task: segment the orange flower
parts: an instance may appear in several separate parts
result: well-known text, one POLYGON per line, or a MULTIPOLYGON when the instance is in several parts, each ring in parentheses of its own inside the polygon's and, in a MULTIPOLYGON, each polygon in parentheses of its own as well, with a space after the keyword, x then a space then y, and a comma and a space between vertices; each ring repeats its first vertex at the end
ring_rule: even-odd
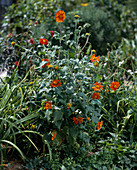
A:
POLYGON ((91 121, 89 117, 88 116, 87 119, 90 123, 91 121))
POLYGON ((55 132, 52 137, 51 140, 54 140, 56 137, 57 133, 55 132))
POLYGON ((50 85, 52 86, 50 87, 56 87, 61 86, 60 80, 55 79, 55 80, 52 81, 50 85))
POLYGON ((32 125, 31 128, 33 131, 36 127, 36 125, 32 125))
POLYGON ((93 54, 90 59, 91 62, 98 61, 100 61, 100 58, 99 60, 100 56, 96 57, 95 54, 93 54))
POLYGON ((106 93, 109 93, 109 89, 106 89, 106 93))
POLYGON ((43 68, 47 68, 45 67, 49 65, 49 64, 49 59, 47 59, 43 58, 42 60, 41 58, 41 61, 45 61, 48 62, 48 63, 46 63, 41 67, 43 68))
POLYGON ((11 45, 15 45, 15 44, 14 40, 12 43, 11 41, 11 45))
POLYGON ((58 10, 56 14, 55 12, 55 16, 56 22, 63 22, 65 19, 65 12, 60 10, 59 12, 58 10))
POLYGON ((71 103, 67 103, 68 109, 72 108, 71 107, 71 103))
POLYGON ((96 82, 95 84, 92 84, 96 86, 91 88, 95 89, 93 90, 95 91, 99 91, 99 92, 104 89, 102 88, 103 86, 101 84, 101 83, 96 82))
POLYGON ((46 111, 47 109, 51 109, 52 107, 52 103, 48 101, 46 101, 45 107, 46 111))
POLYGON ((40 41, 39 41, 42 46, 43 44, 46 45, 48 44, 48 40, 46 39, 40 39, 40 41))
POLYGON ((57 70, 60 68, 57 66, 54 67, 56 71, 57 70))
POLYGON ((78 118, 74 117, 72 118, 75 124, 78 124, 79 123, 80 125, 83 120, 83 117, 78 116, 78 118))
POLYGON ((101 129, 101 128, 103 125, 103 121, 101 121, 97 123, 97 130, 101 129))
POLYGON ((96 62, 95 61, 94 66, 98 67, 100 65, 98 64, 100 63, 96 62))
POLYGON ((52 68, 54 66, 52 65, 48 65, 49 68, 52 68))
POLYGON ((95 92, 94 92, 92 96, 93 101, 95 99, 100 99, 100 97, 99 93, 95 92))
POLYGON ((115 91, 119 88, 120 85, 119 82, 112 82, 110 86, 111 89, 115 91))

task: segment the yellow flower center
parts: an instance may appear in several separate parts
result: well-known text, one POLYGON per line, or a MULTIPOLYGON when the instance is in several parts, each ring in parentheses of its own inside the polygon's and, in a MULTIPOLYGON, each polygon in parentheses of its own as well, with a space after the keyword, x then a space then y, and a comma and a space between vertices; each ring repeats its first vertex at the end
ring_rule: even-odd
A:
POLYGON ((59 82, 55 81, 53 83, 54 85, 58 85, 56 84, 59 82))
POLYGON ((58 19, 62 19, 63 17, 63 15, 61 13, 58 17, 60 18, 58 19))
POLYGON ((94 97, 96 100, 97 96, 97 95, 95 95, 94 97))
POLYGON ((96 88, 100 88, 99 85, 96 85, 96 88))
POLYGON ((49 107, 49 104, 47 102, 46 107, 49 107))
POLYGON ((43 42, 46 42, 44 39, 43 42))
POLYGON ((114 84, 114 88, 117 88, 116 84, 115 86, 114 84))

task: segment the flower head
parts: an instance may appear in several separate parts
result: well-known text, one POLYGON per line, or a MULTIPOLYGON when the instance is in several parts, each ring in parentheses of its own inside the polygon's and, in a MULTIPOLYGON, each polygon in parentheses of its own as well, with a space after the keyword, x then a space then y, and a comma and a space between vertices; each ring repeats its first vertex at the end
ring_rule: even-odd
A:
POLYGON ((92 52, 95 53, 97 52, 93 49, 92 52))
POLYGON ((90 33, 86 33, 86 36, 90 35, 90 33))
POLYGON ((106 93, 109 93, 109 89, 106 89, 106 93))
POLYGON ((55 79, 55 80, 52 81, 50 85, 52 86, 50 87, 56 87, 61 86, 61 84, 60 80, 55 79))
POLYGON ((41 45, 44 45, 42 44, 47 45, 48 44, 48 40, 47 39, 43 39, 41 38, 39 42, 40 42, 41 45))
POLYGON ((103 121, 101 121, 97 123, 97 130, 101 129, 101 128, 103 125, 103 121))
POLYGON ((86 118, 90 123, 91 121, 89 117, 86 118))
POLYGON ((15 45, 15 44, 14 40, 12 43, 11 41, 11 45, 15 45))
POLYGON ((13 64, 15 64, 15 66, 19 66, 19 61, 17 61, 13 64))
POLYGON ((32 125, 31 128, 33 130, 37 127, 34 125, 32 125))
POLYGON ((9 35, 8 33, 8 38, 13 37, 13 34, 11 32, 9 35))
POLYGON ((96 61, 94 64, 95 67, 98 67, 99 65, 98 61, 97 63, 96 61))
POLYGON ((92 87, 94 91, 99 91, 99 92, 104 89, 102 88, 103 86, 101 84, 101 83, 96 82, 94 85, 93 83, 94 87, 92 87))
POLYGON ((32 82, 31 80, 30 85, 34 83, 32 82))
POLYGON ((111 89, 115 91, 119 88, 120 85, 119 82, 112 82, 110 86, 111 89))
POLYGON ((65 12, 60 10, 59 11, 58 10, 56 14, 55 12, 55 16, 56 22, 63 22, 65 19, 65 12))
POLYGON ((57 70, 60 68, 57 66, 54 67, 56 71, 57 70))
POLYGON ((43 58, 43 59, 40 60, 42 61, 46 61, 48 63, 46 63, 41 67, 43 68, 47 68, 45 67, 49 65, 49 59, 47 59, 43 58))
POLYGON ((48 101, 46 101, 45 106, 44 106, 46 110, 49 109, 53 108, 52 107, 52 103, 48 101))
POLYGON ((71 107, 71 103, 67 103, 68 109, 72 108, 71 107))
POLYGON ((34 42, 32 37, 29 41, 32 45, 34 42))
POLYGON ((80 125, 83 120, 83 117, 78 116, 78 118, 74 117, 72 118, 75 124, 78 124, 79 123, 80 125))
POLYGON ((51 140, 54 140, 56 137, 57 133, 55 132, 52 136, 51 140))
POLYGON ((94 92, 92 96, 93 101, 95 99, 100 99, 100 97, 99 93, 95 92, 94 92))
POLYGON ((33 24, 37 25, 38 23, 38 21, 34 21, 36 22, 33 24))
POLYGON ((76 15, 73 17, 78 18, 79 18, 79 15, 76 15))
POLYGON ((93 54, 90 59, 91 62, 98 61, 100 61, 99 57, 100 59, 100 56, 98 56, 96 58, 95 54, 93 54))
POLYGON ((54 66, 52 65, 48 65, 49 68, 52 68, 54 66))
POLYGON ((54 31, 50 31, 51 35, 52 38, 54 34, 54 31))
POLYGON ((81 3, 81 6, 85 7, 88 6, 88 3, 81 3))

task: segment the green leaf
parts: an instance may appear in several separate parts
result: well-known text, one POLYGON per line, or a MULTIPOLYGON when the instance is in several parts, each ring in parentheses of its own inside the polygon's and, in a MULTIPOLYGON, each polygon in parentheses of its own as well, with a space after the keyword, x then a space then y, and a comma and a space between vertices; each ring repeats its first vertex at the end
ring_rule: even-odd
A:
POLYGON ((49 110, 46 110, 45 114, 44 112, 45 116, 44 118, 46 118, 49 122, 50 118, 50 115, 53 113, 49 110))
POLYGON ((99 118, 95 115, 92 116, 92 121, 95 123, 99 122, 99 118))
POLYGON ((85 100, 87 99, 84 93, 82 92, 78 92, 77 95, 81 97, 85 100))
POLYGON ((23 153, 17 146, 18 145, 16 145, 10 141, 6 140, 0 140, 0 142, 4 142, 9 144, 12 145, 16 150, 17 148, 18 153, 19 152, 22 157, 22 159, 25 159, 25 157, 23 153))
POLYGON ((81 132, 80 135, 80 137, 84 142, 89 143, 89 134, 86 132, 81 132))
POLYGON ((54 122, 58 122, 57 121, 62 119, 62 115, 61 111, 55 111, 53 114, 54 122))
POLYGON ((58 121, 54 123, 56 124, 54 125, 56 125, 59 130, 62 124, 62 121, 58 121))
POLYGON ((65 166, 63 165, 62 164, 61 170, 67 170, 65 166))
POLYGON ((73 127, 71 128, 70 126, 69 131, 69 136, 70 134, 73 138, 77 138, 79 131, 79 130, 73 127))

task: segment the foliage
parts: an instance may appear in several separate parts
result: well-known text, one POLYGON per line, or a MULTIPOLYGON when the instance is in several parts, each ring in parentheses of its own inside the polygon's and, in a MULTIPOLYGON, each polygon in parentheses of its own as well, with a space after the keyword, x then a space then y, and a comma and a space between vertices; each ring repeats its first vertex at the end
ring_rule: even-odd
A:
MULTIPOLYGON (((91 18, 87 17, 86 8, 89 11, 90 6, 83 6, 79 12, 79 16, 74 16, 74 11, 68 12, 65 19, 61 23, 52 24, 56 21, 53 19, 55 8, 48 8, 52 16, 49 21, 41 12, 41 23, 36 22, 30 26, 27 22, 31 19, 30 13, 36 15, 40 7, 33 12, 31 5, 37 6, 39 3, 43 5, 44 1, 42 0, 33 4, 34 1, 24 1, 24 7, 20 1, 19 3, 24 11, 21 10, 20 15, 24 15, 25 8, 30 9, 27 14, 27 20, 23 19, 21 25, 24 23, 25 32, 17 32, 17 30, 11 34, 1 37, 0 50, 7 65, 9 70, 8 75, 5 79, 1 79, 0 86, 0 142, 1 166, 3 166, 6 156, 19 155, 22 160, 26 163, 25 168, 30 169, 92 169, 131 169, 136 167, 137 149, 136 138, 137 118, 137 90, 136 85, 137 81, 136 72, 137 74, 136 66, 137 62, 136 57, 136 37, 131 40, 123 38, 120 44, 116 46, 110 46, 110 50, 104 55, 98 56, 95 49, 92 43, 90 40, 94 34, 95 39, 101 39, 110 33, 110 38, 106 42, 114 38, 111 32, 107 30, 114 28, 111 22, 107 25, 108 16, 100 9, 93 8, 90 12, 91 18), (53 24, 52 31, 47 28, 53 24), (47 26, 44 30, 44 24, 42 24, 46 21, 47 26), (67 31, 67 24, 69 25, 69 30, 67 31), (102 34, 99 30, 103 30, 102 34), (89 18, 91 19, 86 23, 89 18), (53 30, 58 27, 59 29, 53 30)), ((18 14, 18 10, 13 4, 11 12, 15 9, 13 16, 18 14)), ((50 3, 56 6, 53 1, 47 1, 50 3)), ((13 23, 18 27, 18 21, 13 23)), ((107 50, 102 44, 103 50, 107 50)))
POLYGON ((11 32, 15 31, 18 34, 27 31, 29 31, 30 27, 36 22, 34 21, 43 22, 44 22, 51 18, 53 19, 54 10, 56 2, 56 0, 50 0, 46 1, 46 6, 44 0, 37 1, 35 0, 22 0, 24 1, 18 0, 17 4, 13 4, 9 7, 4 19, 4 23, 2 26, 3 29, 2 34, 8 28, 10 33, 11 32))
POLYGON ((115 40, 115 42, 118 41, 119 37, 118 31, 117 33, 116 30, 116 26, 113 20, 109 19, 108 15, 102 9, 98 9, 89 5, 87 8, 85 8, 83 7, 79 13, 80 17, 82 17, 82 22, 87 23, 91 24, 90 25, 87 29, 84 30, 85 34, 87 32, 91 34, 89 41, 92 45, 92 48, 97 50, 98 55, 99 54, 101 53, 102 55, 107 53, 107 43, 112 44, 115 40))
MULTIPOLYGON (((135 38, 137 22, 137 17, 135 11, 129 9, 128 5, 126 6, 125 4, 130 4, 130 2, 124 0, 122 1, 120 0, 116 1, 110 0, 109 1, 105 0, 101 1, 102 2, 98 1, 95 0, 94 3, 96 4, 94 5, 104 9, 107 14, 108 14, 110 18, 112 18, 115 24, 117 25, 116 32, 119 32, 121 38, 127 38, 131 40, 135 38)), ((118 42, 120 42, 120 38, 119 40, 118 42)))
MULTIPOLYGON (((134 169, 136 166, 137 150, 137 146, 134 142, 131 146, 127 141, 122 140, 118 141, 117 142, 117 138, 111 138, 111 137, 106 140, 102 140, 98 141, 98 145, 100 145, 100 149, 99 149, 95 151, 89 148, 92 148, 92 146, 88 147, 89 151, 87 152, 83 146, 81 149, 70 154, 66 151, 62 158, 60 158, 62 153, 58 150, 55 155, 54 157, 54 161, 49 162, 46 160, 49 156, 39 158, 35 158, 35 160, 31 160, 27 163, 26 168, 29 169, 39 168, 56 169, 60 168, 61 169, 69 169, 67 168, 76 169, 103 169, 119 169, 117 170, 126 169, 134 169)), ((67 148, 64 149, 67 150, 67 148)))

